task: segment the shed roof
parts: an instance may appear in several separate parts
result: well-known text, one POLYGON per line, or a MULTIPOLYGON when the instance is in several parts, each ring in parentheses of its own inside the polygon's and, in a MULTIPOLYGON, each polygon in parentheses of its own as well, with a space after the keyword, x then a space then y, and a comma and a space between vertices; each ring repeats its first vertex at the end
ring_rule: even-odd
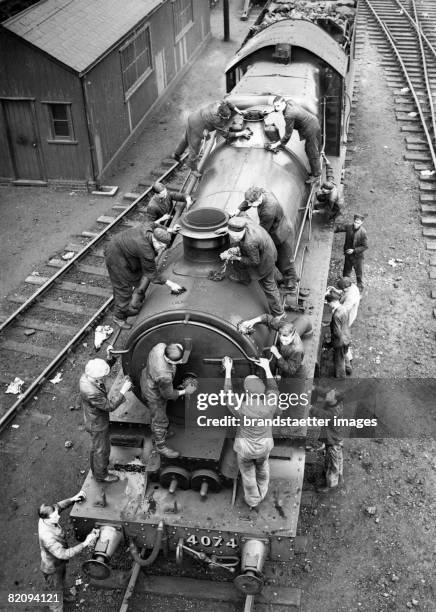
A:
POLYGON ((3 22, 4 27, 78 72, 83 72, 135 26, 142 19, 165 0, 43 0, 3 22))

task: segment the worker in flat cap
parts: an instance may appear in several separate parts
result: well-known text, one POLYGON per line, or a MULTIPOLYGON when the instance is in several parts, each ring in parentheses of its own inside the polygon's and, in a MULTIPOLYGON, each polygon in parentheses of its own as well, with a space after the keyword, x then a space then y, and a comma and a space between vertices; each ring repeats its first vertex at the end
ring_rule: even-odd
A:
POLYGON ((38 509, 39 520, 38 525, 38 535, 41 557, 41 563, 40 567, 43 574, 47 591, 53 597, 47 606, 51 612, 64 612, 64 602, 73 603, 76 597, 68 590, 66 583, 66 572, 68 561, 86 549, 94 547, 98 539, 100 533, 99 529, 92 529, 83 542, 68 548, 66 532, 59 523, 61 513, 75 503, 80 503, 86 499, 86 493, 82 490, 77 494, 53 504, 42 503, 38 509))
POLYGON ((173 293, 182 292, 182 287, 170 280, 166 280, 158 273, 156 259, 161 252, 171 244, 171 233, 161 227, 153 228, 150 224, 146 223, 125 230, 114 236, 106 247, 105 254, 106 264, 113 289, 114 299, 114 322, 122 329, 129 329, 133 326, 126 321, 128 316, 134 316, 138 313, 144 298, 145 290, 149 283, 160 284, 166 284, 173 293))
POLYGON ((145 403, 150 412, 151 422, 150 426, 156 451, 168 459, 176 459, 180 453, 167 445, 166 440, 168 436, 169 421, 166 412, 167 400, 176 400, 180 397, 192 395, 196 389, 195 385, 190 381, 183 389, 174 389, 173 382, 178 364, 182 363, 185 348, 179 343, 173 343, 167 344, 160 342, 151 349, 148 356, 146 366, 142 371, 140 381, 141 392, 145 403))
POLYGON ((290 99, 286 99, 280 96, 276 96, 273 101, 273 108, 275 112, 282 112, 285 123, 285 133, 282 139, 268 146, 268 149, 274 151, 280 146, 286 145, 290 139, 294 128, 298 131, 300 140, 305 140, 305 151, 310 165, 311 173, 305 183, 312 183, 318 181, 321 175, 320 149, 321 141, 321 134, 320 125, 317 117, 296 102, 290 99))
POLYGON ((239 252, 232 247, 220 254, 221 260, 231 262, 234 274, 229 275, 231 280, 240 281, 246 275, 249 281, 254 280, 258 281, 267 299, 271 314, 275 316, 285 316, 281 297, 276 282, 276 270, 275 265, 277 258, 277 251, 271 237, 263 228, 247 218, 235 216, 229 219, 227 229, 232 245, 239 247, 239 252))
POLYGON ((110 451, 109 420, 109 413, 117 409, 125 400, 125 394, 131 389, 132 385, 130 378, 126 376, 119 390, 113 397, 109 398, 104 382, 110 371, 110 367, 104 359, 96 358, 88 361, 79 383, 80 394, 84 417, 85 428, 91 436, 92 443, 90 455, 91 470, 95 480, 104 483, 112 483, 118 481, 118 476, 108 471, 110 451))
POLYGON ((273 356, 271 363, 271 370, 283 377, 305 378, 305 371, 303 365, 304 353, 304 349, 302 341, 302 337, 308 337, 313 333, 312 324, 309 317, 305 316, 298 317, 295 322, 288 321, 287 318, 277 318, 268 314, 264 314, 249 320, 243 321, 239 326, 239 330, 243 333, 250 333, 256 325, 261 324, 265 325, 270 331, 278 332, 278 340, 277 345, 270 346, 270 351, 273 356))
POLYGON ((274 444, 271 426, 264 423, 272 419, 282 410, 279 400, 279 390, 270 368, 269 359, 261 358, 255 362, 264 372, 266 379, 265 383, 259 376, 249 375, 244 380, 244 396, 247 400, 241 405, 237 405, 232 396, 233 389, 231 376, 233 361, 230 357, 225 356, 222 361, 225 375, 224 390, 226 399, 225 404, 232 414, 240 420, 233 447, 237 456, 238 465, 242 480, 245 501, 250 508, 256 511, 260 503, 267 495, 270 475, 269 464, 269 456, 274 444))
POLYGON ((366 229, 363 227, 364 215, 355 213, 353 224, 337 224, 333 232, 345 232, 344 251, 345 258, 343 272, 343 277, 350 277, 353 269, 355 270, 357 285, 361 293, 364 287, 363 280, 363 273, 364 253, 367 249, 368 245, 366 229))
POLYGON ((188 211, 192 204, 192 200, 191 196, 178 192, 168 190, 161 182, 155 182, 152 187, 153 195, 146 207, 144 218, 144 222, 156 223, 156 225, 160 225, 169 220, 175 203, 176 201, 176 206, 179 206, 181 211, 184 210, 188 211))
POLYGON ((334 363, 335 377, 345 379, 347 373, 351 374, 351 365, 349 361, 348 354, 349 346, 351 342, 351 334, 349 324, 349 314, 345 306, 340 303, 342 296, 342 292, 332 287, 331 286, 325 296, 325 301, 331 307, 332 315, 330 325, 331 345, 334 351, 334 363))
POLYGON ((264 228, 272 238, 277 251, 277 267, 282 275, 282 282, 285 288, 291 291, 295 292, 297 287, 298 277, 295 269, 294 260, 294 231, 291 223, 287 218, 281 205, 273 194, 260 187, 252 186, 245 193, 245 199, 239 207, 240 213, 243 213, 251 208, 255 208, 258 214, 260 226, 264 228))
POLYGON ((177 147, 173 157, 178 161, 186 148, 189 147, 189 154, 187 164, 191 169, 196 177, 201 177, 197 167, 199 153, 204 134, 215 130, 226 138, 228 138, 230 133, 226 126, 233 114, 241 111, 228 101, 223 100, 210 103, 190 113, 187 123, 185 135, 177 147))

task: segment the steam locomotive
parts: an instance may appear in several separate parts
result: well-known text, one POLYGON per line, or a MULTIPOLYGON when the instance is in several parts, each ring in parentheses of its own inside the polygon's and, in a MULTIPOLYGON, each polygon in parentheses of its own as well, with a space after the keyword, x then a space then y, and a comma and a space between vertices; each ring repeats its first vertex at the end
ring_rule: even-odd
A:
MULTIPOLYGON (((180 564, 189 556, 232 578, 241 593, 258 593, 262 588, 265 561, 292 561, 304 472, 305 427, 276 432, 276 445, 270 456, 271 481, 268 495, 259 507, 257 519, 248 518, 227 427, 196 427, 199 410, 196 395, 168 403, 168 413, 176 433, 170 444, 180 452, 180 457, 170 462, 160 459, 153 452, 146 408, 140 400, 139 378, 151 348, 159 342, 180 342, 185 350, 182 364, 178 366, 175 387, 187 376, 198 378, 198 392, 217 393, 223 388, 222 357, 231 356, 234 364, 233 381, 241 381, 247 374, 258 373, 253 360, 261 356, 263 349, 275 340, 261 325, 252 336, 239 333, 238 323, 268 311, 266 298, 256 283, 240 285, 225 277, 220 283, 212 280, 221 267, 219 254, 228 247, 228 236, 218 233, 243 200, 246 189, 256 184, 275 194, 296 229, 297 243, 295 262, 301 277, 299 294, 288 303, 297 324, 302 311, 310 314, 314 334, 304 341, 307 378, 312 379, 318 358, 324 297, 332 242, 332 230, 318 215, 312 216, 316 188, 305 184, 309 165, 302 145, 295 130, 287 147, 274 154, 264 148, 270 141, 270 130, 262 111, 271 109, 275 94, 293 99, 318 117, 322 128, 324 148, 339 184, 344 158, 347 126, 353 78, 354 31, 354 1, 306 2, 296 13, 295 3, 268 2, 243 44, 225 71, 229 101, 247 112, 244 120, 252 132, 250 139, 211 140, 201 163, 202 177, 194 192, 196 204, 178 220, 182 228, 166 253, 161 267, 187 291, 177 297, 158 285, 150 286, 143 306, 126 341, 122 364, 124 372, 133 378, 135 394, 112 415, 111 460, 119 472, 120 480, 106 489, 106 507, 93 506, 100 489, 89 473, 84 485, 88 501, 76 505, 71 514, 77 537, 82 538, 96 525, 102 531, 93 556, 85 565, 86 572, 98 580, 110 575, 110 559, 120 542, 128 540, 133 558, 142 565, 150 565, 162 549, 180 564), (144 547, 153 551, 145 560, 137 552, 144 547)), ((213 417, 220 418, 228 413, 224 405, 213 408, 213 417)), ((289 408, 289 414, 307 415, 307 407, 289 408)), ((278 117, 274 129, 283 130, 278 117)))

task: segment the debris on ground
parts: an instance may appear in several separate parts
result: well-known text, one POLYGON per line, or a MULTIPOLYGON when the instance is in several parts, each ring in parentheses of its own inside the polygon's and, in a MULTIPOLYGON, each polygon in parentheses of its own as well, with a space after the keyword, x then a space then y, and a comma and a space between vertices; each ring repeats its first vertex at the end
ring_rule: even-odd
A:
POLYGON ((57 384, 61 382, 62 380, 62 372, 58 372, 53 379, 50 379, 50 382, 53 384, 57 384))
POLYGON ((68 261, 74 258, 75 254, 75 253, 71 251, 69 252, 65 252, 67 253, 63 254, 61 258, 66 261, 68 261))
POLYGON ((14 394, 16 395, 22 392, 22 388, 25 382, 25 381, 19 378, 20 377, 15 377, 15 378, 8 386, 5 392, 7 394, 14 394))
POLYGON ((73 442, 69 440, 66 440, 64 444, 65 448, 69 448, 73 447, 73 442))
POLYGON ((108 325, 100 325, 95 329, 94 338, 94 345, 96 350, 100 348, 105 340, 111 336, 113 332, 113 328, 108 325))

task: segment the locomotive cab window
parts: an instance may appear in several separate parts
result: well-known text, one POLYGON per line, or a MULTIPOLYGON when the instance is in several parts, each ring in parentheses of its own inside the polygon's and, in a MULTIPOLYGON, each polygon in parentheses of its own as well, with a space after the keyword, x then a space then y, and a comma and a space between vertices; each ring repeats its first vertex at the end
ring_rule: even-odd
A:
POLYGON ((72 119, 71 108, 71 103, 46 103, 49 117, 49 126, 50 132, 48 142, 69 142, 67 143, 75 142, 72 119))
POLYGON ((147 25, 136 30, 134 34, 120 49, 120 55, 123 85, 126 100, 148 76, 152 70, 151 48, 150 31, 147 25))
POLYGON ((193 5, 192 0, 173 0, 173 16, 175 37, 176 43, 188 31, 193 24, 194 21, 193 16, 193 5))

